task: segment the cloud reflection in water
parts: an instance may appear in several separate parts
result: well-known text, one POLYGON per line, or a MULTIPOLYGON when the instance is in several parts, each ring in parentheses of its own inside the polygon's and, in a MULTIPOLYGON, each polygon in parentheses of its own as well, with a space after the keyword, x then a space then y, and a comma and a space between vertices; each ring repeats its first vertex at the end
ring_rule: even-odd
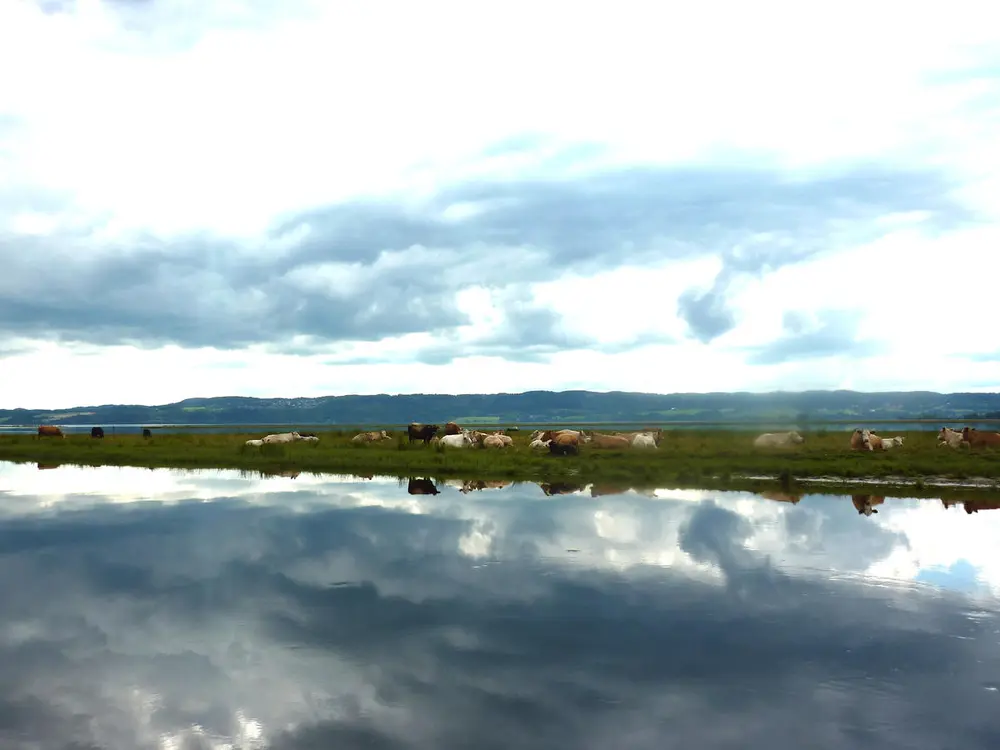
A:
POLYGON ((1000 537, 1000 512, 968 514, 935 501, 886 499, 872 516, 860 515, 852 497, 763 497, 745 493, 661 489, 611 494, 525 484, 477 490, 442 482, 436 495, 412 494, 394 478, 350 481, 313 476, 241 478, 236 472, 166 472, 113 468, 40 471, 33 465, 0 464, 0 744, 15 750, 28 747, 185 748, 436 748, 663 747, 666 741, 693 747, 998 747, 998 681, 996 539, 1000 537))

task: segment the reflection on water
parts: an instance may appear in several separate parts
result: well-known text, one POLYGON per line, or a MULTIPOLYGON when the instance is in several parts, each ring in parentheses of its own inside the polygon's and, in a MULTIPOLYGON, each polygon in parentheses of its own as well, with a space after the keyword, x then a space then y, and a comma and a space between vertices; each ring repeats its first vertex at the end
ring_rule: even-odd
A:
POLYGON ((58 472, 0 462, 0 748, 567 748, 1000 748, 1000 554, 1000 514, 990 502, 957 508, 936 500, 631 488, 619 494, 591 486, 436 482, 432 479, 361 478, 242 476, 237 472, 61 467, 58 472))

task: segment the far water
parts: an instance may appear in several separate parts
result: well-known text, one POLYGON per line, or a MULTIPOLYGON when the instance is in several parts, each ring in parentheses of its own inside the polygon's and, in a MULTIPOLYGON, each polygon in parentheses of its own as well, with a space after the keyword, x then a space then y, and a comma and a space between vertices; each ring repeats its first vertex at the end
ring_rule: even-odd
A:
POLYGON ((529 484, 504 486, 307 475, 257 478, 241 472, 0 464, 0 747, 135 750, 177 748, 414 748, 573 748, 657 750, 668 748, 923 748, 1000 749, 1000 511, 932 500, 655 489, 641 491, 529 484))

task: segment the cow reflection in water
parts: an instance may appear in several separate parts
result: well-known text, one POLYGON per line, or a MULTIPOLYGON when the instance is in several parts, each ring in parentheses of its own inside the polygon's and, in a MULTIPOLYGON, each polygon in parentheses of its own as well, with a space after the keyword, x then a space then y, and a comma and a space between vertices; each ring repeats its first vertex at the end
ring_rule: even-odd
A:
POLYGON ((863 495, 856 494, 852 496, 852 502, 858 513, 866 516, 870 516, 874 513, 878 513, 878 510, 873 507, 884 503, 885 498, 881 496, 863 495))
POLYGON ((590 490, 590 496, 595 498, 601 496, 610 495, 623 494, 631 490, 638 494, 648 497, 656 498, 655 488, 629 485, 604 485, 592 484, 590 490))
POLYGON ((958 504, 962 503, 964 509, 967 514, 977 513, 981 510, 1000 510, 1000 500, 994 499, 974 499, 966 500, 941 498, 942 503, 946 509, 958 504))
POLYGON ((783 492, 771 491, 767 491, 760 493, 763 498, 774 501, 795 504, 799 503, 804 495, 798 494, 792 494, 783 492))
POLYGON ((539 485, 545 495, 549 496, 570 494, 582 491, 584 489, 584 485, 568 483, 540 483, 539 485))
POLYGON ((428 478, 410 478, 408 482, 408 486, 407 490, 409 495, 435 495, 440 493, 432 480, 428 478))
POLYGON ((62 463, 43 463, 39 462, 37 465, 37 470, 43 470, 54 469, 60 467, 62 463))
POLYGON ((472 491, 480 491, 486 489, 501 489, 509 486, 512 482, 505 481, 462 480, 459 491, 466 494, 472 491))

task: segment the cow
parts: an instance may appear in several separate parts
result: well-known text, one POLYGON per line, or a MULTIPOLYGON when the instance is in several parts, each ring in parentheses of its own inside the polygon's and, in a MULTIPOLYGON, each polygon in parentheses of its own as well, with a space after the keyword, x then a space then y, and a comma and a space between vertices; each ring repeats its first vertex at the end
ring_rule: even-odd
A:
POLYGON ((363 432, 356 435, 350 440, 354 443, 360 443, 377 442, 390 439, 385 429, 380 431, 373 431, 363 432))
POLYGON ((411 443, 417 440, 422 440, 426 446, 431 440, 441 428, 437 425, 433 424, 410 423, 407 428, 408 442, 411 443))
POLYGON ((300 433, 292 432, 273 434, 265 436, 262 440, 264 444, 279 444, 290 443, 302 440, 300 433))
POLYGON ((148 428, 144 428, 142 432, 142 437, 145 438, 149 438, 153 437, 151 432, 148 428))
POLYGON ((797 431, 790 431, 789 432, 771 433, 764 433, 755 438, 753 442, 754 447, 761 448, 780 448, 803 443, 804 439, 797 431))
POLYGON ((495 437, 501 441, 502 447, 513 447, 513 439, 509 436, 499 431, 494 433, 493 432, 492 437, 495 437))
POLYGON ((881 441, 883 450, 889 450, 895 447, 902 447, 904 443, 904 436, 898 436, 894 437, 887 437, 881 438, 881 441))
POLYGON ((249 447, 262 447, 264 443, 264 439, 250 439, 245 442, 245 445, 249 447))
POLYGON ((657 449, 655 438, 652 434, 646 433, 640 433, 635 436, 632 441, 632 447, 638 449, 657 449))
POLYGON ((979 431, 975 428, 965 427, 962 432, 963 440, 968 443, 970 447, 1000 447, 1000 433, 979 431))
POLYGON ((594 448, 601 449, 613 449, 622 450, 630 447, 630 442, 628 438, 624 436, 612 436, 594 432, 591 439, 591 444, 594 448))
POLYGON ((299 432, 298 434, 302 437, 304 438, 309 437, 319 437, 313 432, 299 432))
POLYGON ((498 434, 487 435, 482 444, 484 448, 491 448, 502 449, 507 445, 502 438, 507 436, 496 435, 498 434))
POLYGON ((884 446, 882 438, 871 431, 866 431, 868 435, 870 447, 871 451, 882 451, 886 450, 884 446))
POLYGON ((946 446, 957 449, 965 442, 962 431, 957 431, 947 427, 942 426, 938 434, 938 438, 937 447, 946 446))
POLYGON ((466 432, 457 434, 447 434, 441 437, 439 441, 442 446, 456 448, 465 448, 473 446, 473 440, 470 434, 466 432))
POLYGON ((37 430, 37 438, 46 437, 57 437, 64 438, 66 437, 58 426, 50 425, 40 425, 37 430))
POLYGON ((544 441, 540 439, 536 438, 529 443, 529 449, 537 451, 542 450, 546 451, 549 449, 549 445, 551 441, 544 441))
POLYGON ((410 478, 408 482, 408 494, 413 495, 438 495, 440 492, 432 481, 427 478, 410 478))
POLYGON ((96 427, 92 427, 90 434, 91 438, 103 439, 105 435, 103 428, 95 426, 96 427))
POLYGON ((625 437, 634 446, 636 437, 640 435, 646 435, 652 438, 656 446, 657 446, 661 443, 663 431, 659 428, 653 428, 639 431, 625 432, 617 432, 613 433, 612 437, 625 437))
POLYGON ((459 434, 463 431, 461 427, 453 421, 450 421, 445 424, 444 429, 444 435, 455 435, 459 434))
POLYGON ((318 443, 320 438, 315 435, 300 435, 302 441, 312 443, 318 443))
POLYGON ((531 440, 540 439, 544 441, 552 439, 559 435, 570 435, 575 436, 580 442, 588 442, 589 438, 586 437, 583 431, 566 429, 556 430, 537 431, 531 435, 531 440))
POLYGON ((606 484, 602 485, 596 484, 592 484, 590 490, 590 496, 595 498, 601 496, 623 494, 632 488, 628 485, 610 485, 606 484))
POLYGON ((858 513, 867 516, 878 513, 878 510, 873 507, 875 505, 883 504, 885 497, 874 497, 871 495, 852 495, 852 502, 858 513))
POLYGON ((548 440, 550 454, 558 456, 575 455, 579 455, 579 438, 574 435, 561 435, 548 440))
POLYGON ((860 428, 856 428, 852 433, 850 439, 850 449, 856 451, 873 451, 870 439, 870 434, 868 430, 860 428))

